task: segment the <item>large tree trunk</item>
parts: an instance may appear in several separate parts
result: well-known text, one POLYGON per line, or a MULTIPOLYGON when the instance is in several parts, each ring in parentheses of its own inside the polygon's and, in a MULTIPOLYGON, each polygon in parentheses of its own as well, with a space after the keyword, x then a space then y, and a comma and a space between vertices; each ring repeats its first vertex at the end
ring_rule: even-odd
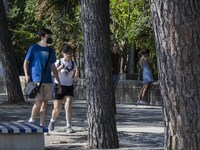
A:
POLYGON ((5 8, 4 10, 3 0, 0 0, 0 59, 2 63, 4 70, 3 70, 4 72, 7 89, 8 99, 9 102, 23 102, 24 100, 22 92, 20 83, 19 76, 16 64, 14 53, 13 54, 11 39, 9 35, 7 22, 5 14, 5 8))
POLYGON ((165 150, 200 150, 200 64, 199 66, 200 58, 200 4, 199 0, 187 0, 183 1, 179 0, 167 0, 163 1, 157 0, 151 0, 151 9, 155 34, 159 72, 159 76, 161 91, 164 102, 165 131, 165 150))
POLYGON ((87 113, 89 130, 88 135, 89 148, 101 149, 104 148, 118 148, 119 144, 118 139, 114 109, 112 106, 112 93, 111 70, 110 47, 110 37, 109 18, 110 20, 109 11, 109 0, 81 0, 82 14, 82 18, 84 38, 84 46, 86 81, 87 88, 86 92, 88 111, 87 113))

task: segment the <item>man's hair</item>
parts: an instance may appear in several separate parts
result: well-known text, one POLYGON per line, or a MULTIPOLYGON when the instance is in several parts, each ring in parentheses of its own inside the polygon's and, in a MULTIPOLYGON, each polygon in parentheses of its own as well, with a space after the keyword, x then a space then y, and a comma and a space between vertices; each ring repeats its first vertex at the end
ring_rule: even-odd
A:
POLYGON ((40 38, 45 36, 46 34, 50 34, 51 35, 52 34, 51 30, 45 28, 45 27, 41 27, 43 28, 40 28, 38 34, 40 38))
POLYGON ((71 53, 72 51, 72 47, 68 44, 66 43, 64 44, 62 49, 63 53, 68 54, 66 53, 71 53))

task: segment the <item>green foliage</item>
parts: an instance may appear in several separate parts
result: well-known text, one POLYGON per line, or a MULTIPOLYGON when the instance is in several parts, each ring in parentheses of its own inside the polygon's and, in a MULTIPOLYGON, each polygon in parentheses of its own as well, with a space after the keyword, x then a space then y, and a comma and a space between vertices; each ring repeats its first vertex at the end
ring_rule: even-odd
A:
POLYGON ((110 6, 111 12, 111 29, 112 37, 113 41, 118 41, 121 45, 125 44, 134 45, 139 49, 143 49, 147 48, 153 50, 154 48, 154 43, 153 34, 150 22, 150 4, 146 4, 144 0, 115 0, 111 0, 110 6))
POLYGON ((16 23, 16 20, 18 24, 19 23, 23 22, 23 15, 25 7, 25 0, 9 0, 8 2, 8 6, 9 10, 8 13, 9 23, 12 24, 13 27, 16 23))
POLYGON ((153 62, 153 68, 155 71, 155 75, 157 71, 156 63, 156 59, 155 48, 154 37, 151 25, 150 16, 150 3, 146 0, 111 0, 110 2, 111 22, 110 26, 111 30, 111 37, 112 41, 117 41, 121 46, 123 50, 123 51, 127 51, 127 48, 130 48, 134 47, 139 51, 145 49, 149 49, 151 52, 151 58, 153 62))
MULTIPOLYGON (((19 73, 23 75, 23 63, 25 55, 29 46, 35 43, 39 40, 37 36, 38 29, 42 26, 45 26, 53 31, 53 46, 59 56, 60 54, 60 50, 64 42, 70 43, 74 49, 78 51, 82 51, 82 44, 83 40, 81 24, 80 4, 80 0, 9 0, 9 9, 8 14, 9 28, 12 34, 12 39, 14 47, 14 51, 16 55, 18 63, 19 73)), ((110 0, 110 6, 111 22, 110 26, 111 30, 111 40, 119 43, 125 53, 127 53, 128 48, 135 47, 139 52, 139 50, 147 48, 151 50, 151 57, 156 65, 156 57, 154 43, 154 38, 150 22, 150 5, 147 0, 110 0)))
POLYGON ((39 40, 37 35, 38 29, 42 26, 49 28, 53 31, 54 45, 55 49, 59 52, 60 47, 62 46, 64 42, 70 42, 75 48, 79 49, 81 46, 82 37, 80 13, 79 7, 77 7, 78 1, 72 0, 43 0, 45 1, 37 0, 9 0, 9 10, 7 16, 8 16, 9 28, 12 34, 12 38, 14 50, 17 60, 20 75, 23 74, 23 64, 24 58, 29 46, 35 43, 39 40))
POLYGON ((38 41, 37 33, 38 27, 41 23, 35 21, 35 15, 34 17, 35 10, 35 6, 37 6, 38 0, 10 0, 9 2, 8 0, 9 6, 9 8, 7 16, 8 16, 9 28, 10 32, 11 31, 13 46, 14 52, 17 58, 17 63, 20 76, 22 73, 23 75, 23 63, 25 55, 29 46, 34 43, 38 41))
POLYGON ((65 43, 70 43, 74 49, 79 50, 80 50, 82 43, 82 37, 81 22, 80 7, 77 0, 71 0, 66 1, 66 0, 55 1, 49 0, 45 0, 47 1, 41 1, 41 2, 38 7, 37 11, 37 15, 40 17, 36 18, 44 23, 42 24, 48 27, 53 31, 54 47, 59 55, 60 54, 60 50, 64 42, 65 43))

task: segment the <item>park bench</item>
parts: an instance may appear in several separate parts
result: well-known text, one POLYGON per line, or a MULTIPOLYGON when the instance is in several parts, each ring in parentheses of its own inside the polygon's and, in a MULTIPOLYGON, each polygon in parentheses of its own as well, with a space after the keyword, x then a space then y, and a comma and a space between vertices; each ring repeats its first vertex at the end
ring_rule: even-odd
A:
POLYGON ((49 131, 48 130, 48 129, 39 125, 35 123, 23 122, 5 122, 7 123, 0 122, 0 150, 43 150, 45 149, 44 138, 44 133, 49 131))

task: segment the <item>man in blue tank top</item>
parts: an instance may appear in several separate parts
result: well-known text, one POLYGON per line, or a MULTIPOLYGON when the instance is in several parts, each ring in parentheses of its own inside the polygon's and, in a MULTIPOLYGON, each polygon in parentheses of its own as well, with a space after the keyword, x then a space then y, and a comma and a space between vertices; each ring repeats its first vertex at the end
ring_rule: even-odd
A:
POLYGON ((42 84, 39 91, 34 99, 35 100, 35 104, 33 106, 32 110, 31 117, 28 122, 34 122, 37 114, 40 110, 40 125, 44 126, 47 110, 47 106, 48 100, 52 100, 52 81, 51 70, 54 74, 56 79, 57 79, 58 83, 59 92, 61 92, 61 87, 60 82, 55 64, 54 64, 56 60, 55 51, 51 48, 48 46, 52 44, 52 36, 51 38, 52 33, 49 29, 43 28, 39 29, 39 34, 40 40, 37 44, 33 44, 29 49, 26 55, 24 62, 24 66, 25 79, 28 84, 29 81, 34 82, 39 84, 41 81, 43 70, 45 67, 49 55, 50 53, 50 58, 48 64, 47 63, 47 68, 42 80, 42 84))

